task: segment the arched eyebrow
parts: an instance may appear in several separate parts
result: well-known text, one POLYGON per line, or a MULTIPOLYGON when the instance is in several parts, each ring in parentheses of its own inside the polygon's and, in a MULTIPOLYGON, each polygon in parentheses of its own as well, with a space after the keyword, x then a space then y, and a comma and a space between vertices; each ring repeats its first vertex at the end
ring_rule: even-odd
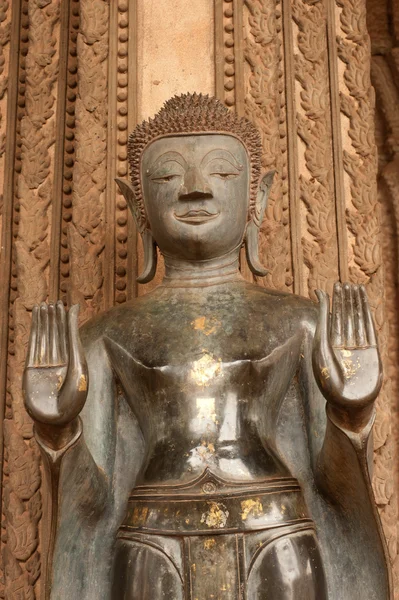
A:
POLYGON ((239 163, 231 153, 227 150, 221 148, 219 149, 214 149, 208 152, 203 158, 200 164, 204 166, 214 159, 218 159, 222 158, 231 164, 235 168, 241 171, 243 169, 243 165, 239 163))
POLYGON ((147 177, 153 174, 156 169, 161 166, 167 162, 176 162, 185 169, 187 168, 187 163, 183 156, 179 153, 175 151, 168 151, 159 156, 154 163, 146 172, 147 177))

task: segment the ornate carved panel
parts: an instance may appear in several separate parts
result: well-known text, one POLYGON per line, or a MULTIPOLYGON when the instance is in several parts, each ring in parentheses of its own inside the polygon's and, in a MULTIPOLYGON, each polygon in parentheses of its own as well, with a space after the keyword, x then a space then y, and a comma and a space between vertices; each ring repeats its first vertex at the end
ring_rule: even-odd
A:
POLYGON ((366 282, 376 316, 388 378, 380 399, 375 434, 375 491, 393 562, 397 555, 397 494, 392 479, 398 436, 396 393, 399 388, 396 305, 397 295, 398 151, 399 10, 392 4, 392 24, 387 24, 389 1, 368 0, 373 53, 372 78, 379 99, 380 181, 379 197, 383 210, 383 245, 379 236, 380 219, 375 181, 377 166, 374 138, 374 95, 370 80, 370 41, 367 34, 365 0, 214 0, 215 21, 205 18, 212 2, 198 10, 199 23, 189 0, 140 1, 133 0, 0 0, 0 219, 2 223, 0 270, 0 401, 5 419, 0 433, 4 438, 1 554, 3 567, 0 596, 9 600, 32 600, 41 596, 41 556, 46 550, 46 491, 41 485, 41 467, 30 420, 22 407, 21 378, 33 303, 61 298, 65 304, 80 302, 82 323, 99 311, 138 295, 136 278, 141 252, 125 201, 116 189, 114 177, 127 177, 126 137, 139 118, 159 109, 150 102, 176 92, 214 90, 227 106, 254 121, 261 131, 264 149, 262 168, 277 171, 262 233, 261 255, 270 273, 257 283, 281 290, 311 295, 316 286, 330 291, 336 279, 366 282), (206 73, 200 71, 201 56, 185 53, 183 68, 172 73, 174 80, 146 79, 165 64, 160 50, 145 56, 144 36, 162 36, 161 49, 167 47, 173 64, 178 65, 188 37, 182 26, 159 25, 159 15, 143 24, 144 11, 180 11, 208 42, 215 34, 215 58, 212 52, 204 60, 206 73), (388 264, 389 284, 383 288, 383 262, 388 264), (384 306, 384 289, 387 294, 387 313, 384 306))
POLYGON ((384 2, 378 3, 369 0, 367 5, 368 15, 367 23, 370 31, 372 53, 371 76, 377 99, 376 137, 378 148, 378 195, 382 216, 382 258, 385 268, 386 313, 388 317, 387 357, 386 368, 391 384, 391 401, 392 419, 386 425, 386 433, 390 438, 383 448, 386 457, 380 477, 380 484, 383 491, 384 517, 388 534, 389 551, 394 564, 395 598, 399 597, 398 513, 398 496, 389 492, 398 489, 398 452, 399 448, 398 403, 399 380, 397 367, 399 356, 398 338, 399 326, 397 317, 398 297, 398 272, 399 176, 399 122, 398 118, 399 94, 399 71, 398 67, 399 43, 398 12, 397 3, 384 2), (389 501, 385 502, 388 494, 389 501))

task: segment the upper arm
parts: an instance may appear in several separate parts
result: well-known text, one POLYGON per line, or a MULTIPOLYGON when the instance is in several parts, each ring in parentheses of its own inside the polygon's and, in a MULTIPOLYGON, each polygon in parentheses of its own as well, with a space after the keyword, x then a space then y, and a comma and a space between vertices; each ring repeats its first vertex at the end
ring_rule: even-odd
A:
POLYGON ((313 342, 318 312, 318 306, 312 303, 311 309, 306 315, 304 322, 304 334, 301 355, 301 359, 298 371, 298 385, 305 417, 305 423, 311 462, 313 469, 316 467, 316 462, 321 450, 325 434, 326 424, 326 415, 325 410, 326 402, 318 387, 313 371, 312 360, 313 342))
POLYGON ((116 387, 112 370, 102 340, 98 339, 93 341, 83 338, 85 355, 88 367, 89 379, 87 400, 81 414, 84 435, 86 443, 97 465, 110 477, 111 476, 115 453, 116 439, 117 432, 116 427, 117 418, 116 387))
POLYGON ((117 384, 116 379, 103 339, 90 340, 86 334, 83 339, 89 374, 89 381, 87 402, 82 412, 83 429, 86 443, 96 463, 104 471, 112 486, 114 497, 123 496, 130 491, 124 487, 133 487, 136 474, 141 465, 143 452, 143 445, 142 436, 135 418, 121 389, 117 384))

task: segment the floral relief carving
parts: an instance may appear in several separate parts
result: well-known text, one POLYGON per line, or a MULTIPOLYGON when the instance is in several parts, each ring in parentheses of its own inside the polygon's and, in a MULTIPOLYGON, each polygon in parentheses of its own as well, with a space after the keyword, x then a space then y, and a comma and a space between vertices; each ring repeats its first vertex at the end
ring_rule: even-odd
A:
POLYGON ((297 113, 298 134, 304 145, 304 157, 306 169, 301 169, 299 177, 299 191, 300 197, 306 208, 306 218, 307 232, 302 237, 304 261, 308 269, 308 292, 312 297, 316 288, 324 289, 330 292, 334 281, 338 279, 337 260, 336 228, 332 150, 331 111, 329 99, 329 73, 326 31, 326 23, 327 17, 325 5, 321 1, 309 3, 301 0, 296 0, 292 3, 293 19, 298 29, 297 42, 298 50, 295 54, 295 76, 300 87, 300 106, 297 113))
POLYGON ((72 204, 72 223, 68 225, 68 244, 70 255, 70 278, 69 297, 70 303, 80 303, 80 318, 82 323, 100 310, 103 304, 103 283, 104 213, 106 178, 107 130, 108 33, 109 3, 102 0, 85 0, 80 3, 80 30, 77 38, 78 88, 75 110, 75 161, 73 173, 72 204))
POLYGON ((23 405, 21 381, 30 324, 30 312, 34 304, 46 298, 48 293, 49 233, 48 211, 51 199, 52 161, 52 149, 55 139, 54 121, 55 95, 58 65, 56 27, 59 21, 59 0, 48 2, 33 1, 25 5, 23 25, 29 30, 29 50, 24 61, 23 92, 19 105, 24 109, 19 128, 20 165, 16 178, 16 227, 14 250, 15 273, 17 282, 16 295, 12 307, 12 327, 17 342, 9 356, 9 383, 10 397, 4 426, 5 446, 3 517, 3 527, 4 597, 8 600, 37 598, 37 581, 40 575, 39 526, 42 511, 40 486, 41 478, 39 451, 33 439, 32 425, 23 405))
MULTIPOLYGON (((350 276, 353 281, 367 284, 368 293, 374 312, 384 364, 387 364, 388 325, 385 316, 383 270, 381 262, 380 223, 376 186, 377 160, 374 136, 374 93, 370 79, 370 41, 366 26, 366 8, 364 0, 337 0, 337 5, 340 9, 340 26, 341 32, 337 39, 339 57, 344 66, 344 85, 341 91, 341 112, 347 120, 350 143, 344 150, 343 158, 350 189, 350 200, 347 205, 347 226, 352 239, 352 260, 350 268, 350 276)), ((377 414, 375 431, 374 478, 374 490, 390 552, 391 560, 396 557, 396 493, 391 483, 393 464, 393 448, 391 431, 390 383, 387 376, 377 404, 377 414)))
MULTIPOLYGON (((10 16, 11 10, 10 3, 5 0, 1 0, 0 3, 0 181, 2 181, 4 176, 4 159, 6 132, 6 121, 5 116, 7 96, 8 76, 8 70, 7 57, 10 38, 10 29, 11 25, 10 16)), ((3 199, 2 190, 0 190, 0 232, 1 230, 1 220, 3 199)), ((1 232, 0 237, 1 240, 1 232)))
POLYGON ((399 121, 397 108, 399 101, 398 38, 392 13, 388 11, 388 4, 369 2, 367 4, 367 24, 370 32, 372 52, 371 77, 377 98, 377 108, 375 126, 376 139, 379 152, 378 169, 379 173, 378 186, 378 197, 382 215, 381 234, 382 258, 385 270, 386 315, 389 326, 389 336, 387 340, 387 360, 385 366, 391 385, 391 405, 392 417, 386 427, 385 435, 391 434, 391 442, 389 446, 388 465, 393 463, 393 472, 383 473, 382 482, 384 486, 383 500, 392 498, 388 505, 385 501, 385 507, 390 524, 389 549, 393 564, 395 599, 399 597, 399 558, 397 518, 398 512, 398 486, 399 416, 397 399, 399 390, 399 379, 397 367, 399 352, 398 336, 399 326, 397 311, 398 301, 398 235, 399 213, 399 121), (384 490, 387 485, 393 489, 384 490))
POLYGON ((285 109, 282 101, 283 85, 281 35, 281 7, 273 0, 246 0, 244 11, 246 27, 246 34, 244 42, 244 56, 247 68, 245 103, 245 116, 257 125, 261 134, 264 152, 262 158, 262 168, 266 172, 275 168, 276 172, 261 234, 260 251, 263 262, 269 271, 266 277, 257 281, 262 285, 282 290, 292 289, 291 251, 289 235, 289 217, 286 154, 286 138, 285 109))

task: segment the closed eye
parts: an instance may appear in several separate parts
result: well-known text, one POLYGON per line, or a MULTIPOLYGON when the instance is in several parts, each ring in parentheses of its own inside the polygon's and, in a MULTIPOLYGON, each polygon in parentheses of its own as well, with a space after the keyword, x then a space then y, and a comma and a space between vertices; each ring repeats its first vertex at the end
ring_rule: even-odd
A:
POLYGON ((151 180, 156 182, 159 183, 166 183, 171 181, 181 176, 177 174, 170 174, 160 177, 152 177, 151 180))
POLYGON ((225 180, 236 178, 239 174, 240 173, 228 172, 213 172, 209 175, 225 180))

